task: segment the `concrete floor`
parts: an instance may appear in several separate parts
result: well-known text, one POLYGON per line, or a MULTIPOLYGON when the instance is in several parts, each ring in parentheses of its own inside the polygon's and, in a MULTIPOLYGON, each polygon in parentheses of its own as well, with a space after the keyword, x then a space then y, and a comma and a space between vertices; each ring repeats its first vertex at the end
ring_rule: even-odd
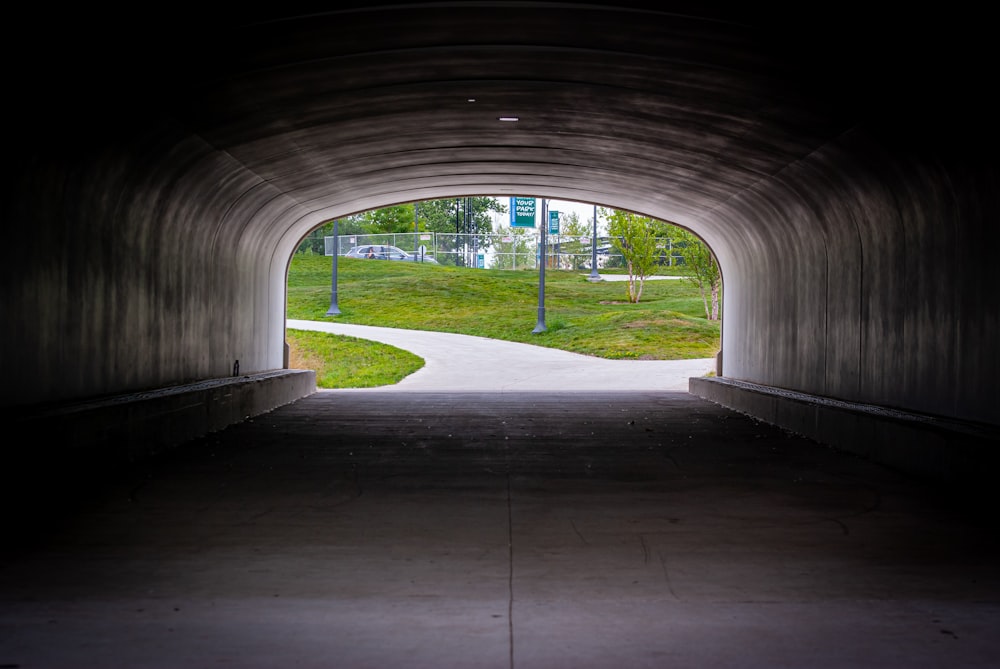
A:
POLYGON ((553 392, 487 393, 324 391, 190 444, 167 456, 119 471, 50 471, 33 486, 22 480, 10 517, 32 532, 8 532, 0 570, 0 667, 170 668, 187 667, 469 667, 529 669, 619 667, 996 667, 1000 662, 1000 558, 994 522, 954 495, 752 420, 684 392, 553 392))

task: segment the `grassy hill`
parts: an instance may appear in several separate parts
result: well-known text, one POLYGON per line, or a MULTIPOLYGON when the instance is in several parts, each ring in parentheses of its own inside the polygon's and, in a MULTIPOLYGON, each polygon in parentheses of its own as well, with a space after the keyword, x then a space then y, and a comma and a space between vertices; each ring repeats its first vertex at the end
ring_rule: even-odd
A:
POLYGON ((325 316, 331 302, 332 259, 320 255, 296 255, 291 264, 288 280, 287 318, 457 333, 546 346, 609 359, 647 359, 670 360, 714 357, 720 346, 720 322, 707 320, 698 287, 683 279, 646 281, 640 303, 628 303, 626 283, 610 281, 588 282, 588 271, 545 270, 545 332, 532 333, 538 321, 539 274, 537 270, 492 270, 347 258, 338 258, 337 304, 342 315, 325 316))

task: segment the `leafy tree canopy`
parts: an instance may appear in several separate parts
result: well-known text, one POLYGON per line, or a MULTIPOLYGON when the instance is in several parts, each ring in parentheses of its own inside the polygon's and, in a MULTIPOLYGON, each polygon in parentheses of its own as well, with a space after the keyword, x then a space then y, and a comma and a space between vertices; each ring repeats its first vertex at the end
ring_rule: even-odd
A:
POLYGON ((592 227, 586 222, 580 222, 578 212, 569 212, 560 214, 561 234, 569 236, 586 236, 592 234, 592 227))
POLYGON ((412 204, 404 204, 363 212, 360 216, 360 223, 365 230, 370 233, 393 233, 414 232, 414 208, 412 204))
POLYGON ((625 211, 603 209, 602 214, 608 222, 608 230, 613 244, 622 256, 628 273, 627 290, 629 302, 635 303, 639 302, 646 277, 653 274, 658 257, 658 248, 657 231, 663 228, 652 219, 625 211))
POLYGON ((480 233, 492 231, 492 212, 506 214, 508 210, 504 203, 493 197, 477 196, 424 201, 417 203, 417 210, 422 230, 444 233, 480 233))
POLYGON ((718 262, 710 248, 696 235, 684 229, 675 227, 676 232, 674 238, 675 242, 674 250, 683 260, 682 266, 685 274, 691 282, 699 287, 705 308, 706 316, 709 320, 718 320, 721 295, 721 272, 718 262))

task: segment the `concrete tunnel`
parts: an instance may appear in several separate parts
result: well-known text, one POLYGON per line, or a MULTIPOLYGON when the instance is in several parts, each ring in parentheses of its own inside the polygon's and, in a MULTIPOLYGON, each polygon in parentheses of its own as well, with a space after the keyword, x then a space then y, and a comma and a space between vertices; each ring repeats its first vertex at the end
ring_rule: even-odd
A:
POLYGON ((151 451, 271 409, 315 390, 308 376, 284 370, 284 280, 289 257, 300 239, 325 219, 395 203, 474 194, 518 194, 574 200, 636 211, 693 229, 715 249, 725 274, 726 300, 718 378, 692 380, 691 392, 832 444, 846 446, 913 471, 959 479, 973 473, 991 448, 997 421, 997 283, 990 269, 997 239, 998 175, 992 160, 995 135, 980 77, 989 62, 969 20, 916 14, 864 17, 622 4, 528 3, 347 4, 323 13, 265 8, 235 14, 168 15, 141 29, 88 10, 53 23, 22 9, 20 31, 43 38, 45 58, 15 50, 4 193, 3 406, 21 419, 67 420, 81 443, 129 442, 129 451, 151 451), (166 408, 180 392, 188 409, 166 408))
POLYGON ((995 522, 956 502, 965 495, 989 501, 997 458, 1000 298, 995 266, 1000 198, 990 21, 949 8, 886 10, 842 6, 777 9, 708 3, 403 2, 257 5, 230 11, 168 7, 139 16, 85 7, 8 11, 6 136, 1 198, 2 407, 11 427, 5 449, 7 539, 0 560, 0 663, 4 666, 214 666, 599 667, 618 666, 989 667, 998 659, 995 522), (503 426, 527 459, 514 463, 500 446, 460 443, 442 426, 417 454, 386 426, 384 451, 341 452, 318 415, 355 412, 337 427, 346 444, 365 443, 360 426, 383 415, 411 416, 427 427, 455 406, 453 398, 414 399, 405 393, 325 399, 310 371, 286 368, 285 273, 298 242, 323 221, 372 208, 443 197, 507 194, 570 200, 635 211, 689 228, 712 246, 724 271, 725 299, 717 377, 691 379, 688 394, 541 399, 528 407, 509 397, 475 397, 464 420, 503 426), (649 426, 636 438, 601 413, 610 402, 649 426), (123 463, 135 471, 102 489, 102 470, 123 463), (580 429, 564 433, 544 425, 555 414, 580 429), (614 448, 582 437, 584 428, 614 439, 614 448), (59 464, 66 473, 66 499, 57 496, 59 464), (445 469, 420 471, 428 453, 445 469), (669 451, 695 437, 705 448, 669 451))

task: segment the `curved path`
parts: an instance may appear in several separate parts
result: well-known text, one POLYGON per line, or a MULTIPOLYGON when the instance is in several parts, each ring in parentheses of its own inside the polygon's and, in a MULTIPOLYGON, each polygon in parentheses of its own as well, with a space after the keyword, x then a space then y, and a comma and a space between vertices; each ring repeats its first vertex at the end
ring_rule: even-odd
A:
POLYGON ((715 369, 715 358, 670 361, 656 360, 608 360, 540 346, 465 335, 313 321, 287 320, 287 328, 320 331, 381 342, 412 352, 425 360, 425 366, 393 386, 352 390, 392 390, 477 391, 510 392, 533 390, 583 391, 687 391, 689 378, 707 375, 715 369))

